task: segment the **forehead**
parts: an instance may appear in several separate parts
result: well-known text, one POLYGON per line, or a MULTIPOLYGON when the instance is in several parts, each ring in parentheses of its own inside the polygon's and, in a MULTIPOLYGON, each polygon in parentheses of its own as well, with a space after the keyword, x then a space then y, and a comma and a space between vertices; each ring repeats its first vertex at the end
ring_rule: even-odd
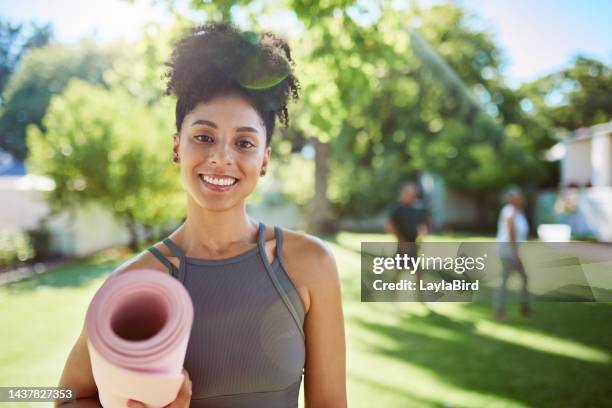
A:
POLYGON ((248 126, 264 129, 264 124, 260 116, 253 106, 244 98, 238 95, 224 95, 213 98, 209 101, 200 103, 190 112, 185 116, 184 123, 187 127, 191 127, 191 125, 195 120, 202 119, 209 120, 216 123, 219 128, 227 127, 248 126))

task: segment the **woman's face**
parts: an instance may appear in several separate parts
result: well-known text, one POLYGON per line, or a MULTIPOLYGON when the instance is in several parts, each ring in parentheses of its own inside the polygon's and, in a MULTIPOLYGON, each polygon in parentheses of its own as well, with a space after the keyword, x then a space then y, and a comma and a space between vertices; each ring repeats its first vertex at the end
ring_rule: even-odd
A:
POLYGON ((174 151, 178 153, 182 184, 192 199, 202 207, 214 211, 224 211, 242 203, 249 194, 254 190, 263 168, 267 167, 271 148, 266 146, 266 130, 263 122, 256 110, 242 97, 235 95, 222 95, 208 102, 199 104, 184 117, 180 134, 174 134, 174 151))

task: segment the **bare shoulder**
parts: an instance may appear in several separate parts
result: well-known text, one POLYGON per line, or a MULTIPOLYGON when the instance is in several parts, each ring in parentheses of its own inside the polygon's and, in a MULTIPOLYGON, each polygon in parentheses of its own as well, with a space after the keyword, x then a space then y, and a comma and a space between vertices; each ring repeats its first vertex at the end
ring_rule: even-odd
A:
MULTIPOLYGON (((148 250, 144 250, 134 256, 115 268, 111 275, 113 276, 132 271, 142 269, 147 269, 154 270, 170 274, 170 272, 167 267, 156 257, 148 250)), ((178 267, 177 260, 162 243, 158 243, 153 245, 171 262, 178 267)))
POLYGON ((306 233, 293 231, 288 229, 283 229, 283 247, 281 255, 284 263, 298 273, 301 281, 310 289, 322 285, 336 281, 338 273, 334 255, 330 247, 324 241, 317 237, 306 233))

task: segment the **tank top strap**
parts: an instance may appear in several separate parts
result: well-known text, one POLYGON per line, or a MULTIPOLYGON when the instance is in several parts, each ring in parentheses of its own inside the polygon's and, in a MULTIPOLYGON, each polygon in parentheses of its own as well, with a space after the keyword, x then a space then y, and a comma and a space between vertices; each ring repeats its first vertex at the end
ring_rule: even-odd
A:
POLYGON ((169 248, 172 253, 180 259, 184 258, 184 255, 178 246, 169 238, 165 238, 162 242, 169 248))
MULTIPOLYGON (((260 222, 259 229, 259 235, 258 242, 259 252, 266 270, 271 281, 295 322, 303 338, 304 336, 303 326, 301 325, 299 316, 289 296, 281 284, 276 272, 270 263, 266 252, 264 243, 265 241, 265 228, 264 224, 260 222)), ((275 226, 275 237, 277 241, 277 245, 279 245, 279 237, 280 231, 275 226)), ((277 246, 277 257, 279 252, 280 247, 277 246)))
MULTIPOLYGON (((181 250, 171 239, 167 237, 162 241, 175 256, 179 258, 179 267, 176 276, 177 279, 183 283, 185 279, 185 256, 181 250)), ((176 266, 174 269, 176 270, 176 266)))
POLYGON ((258 236, 258 246, 260 250, 264 249, 265 235, 265 225, 261 222, 259 223, 258 236))
POLYGON ((280 227, 275 225, 274 229, 275 233, 276 245, 276 255, 279 259, 280 262, 281 260, 282 246, 282 232, 280 227))
POLYGON ((170 273, 170 274, 174 276, 176 268, 175 265, 170 262, 156 247, 152 246, 147 250, 150 252, 165 266, 167 267, 170 273))

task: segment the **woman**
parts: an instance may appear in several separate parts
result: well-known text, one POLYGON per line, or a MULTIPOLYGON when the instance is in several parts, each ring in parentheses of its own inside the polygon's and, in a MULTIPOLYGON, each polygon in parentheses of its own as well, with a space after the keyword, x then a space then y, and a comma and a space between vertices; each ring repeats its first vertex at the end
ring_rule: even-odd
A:
POLYGON ((522 287, 520 296, 521 306, 521 314, 526 317, 529 313, 527 281, 527 276, 520 258, 518 249, 521 242, 527 240, 529 225, 527 220, 522 211, 524 201, 522 192, 517 186, 512 186, 506 190, 505 197, 507 204, 503 207, 498 220, 498 230, 497 237, 499 254, 502 265, 502 281, 495 299, 495 311, 496 317, 499 321, 505 317, 505 300, 507 288, 507 281, 511 273, 515 271, 519 274, 522 280, 522 287))
MULTIPOLYGON (((293 64, 288 44, 272 34, 242 33, 224 22, 196 28, 176 45, 169 65, 167 91, 177 96, 173 160, 180 168, 180 176, 187 200, 187 220, 164 240, 119 266, 114 273, 123 273, 144 268, 170 273, 184 284, 192 298, 195 310, 194 322, 184 364, 185 381, 171 407, 297 407, 302 374, 306 407, 346 407, 345 364, 345 344, 339 279, 333 254, 318 238, 288 230, 269 227, 250 218, 245 210, 245 200, 254 190, 259 178, 265 175, 270 162, 270 141, 277 116, 285 126, 288 122, 287 101, 298 98, 299 83, 287 68, 293 64)), ((84 329, 66 361, 60 385, 74 389, 77 399, 73 404, 98 406, 96 386, 92 376, 84 329)), ((129 406, 144 406, 136 401, 130 401, 129 406)))

